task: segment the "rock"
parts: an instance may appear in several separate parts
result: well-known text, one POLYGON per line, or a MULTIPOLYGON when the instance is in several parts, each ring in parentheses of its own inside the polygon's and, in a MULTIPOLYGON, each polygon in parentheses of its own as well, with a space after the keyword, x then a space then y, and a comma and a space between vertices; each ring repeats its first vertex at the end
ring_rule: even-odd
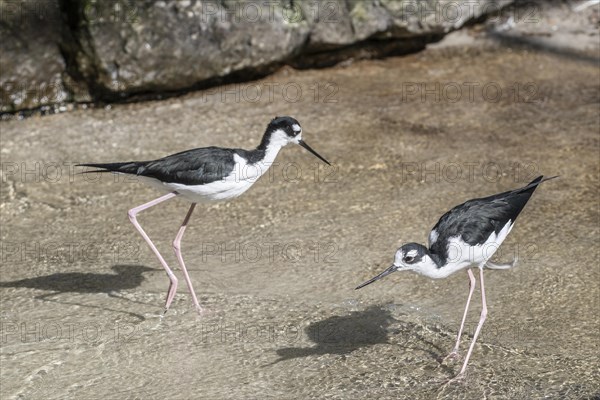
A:
POLYGON ((0 112, 13 112, 20 109, 32 109, 69 100, 70 95, 65 86, 64 78, 65 64, 59 48, 61 33, 61 15, 57 0, 41 2, 34 0, 24 1, 4 1, 0 3, 0 112))
POLYGON ((280 11, 273 10, 268 3, 247 0, 236 2, 182 2, 168 1, 128 3, 124 1, 91 3, 85 1, 77 2, 79 22, 76 35, 79 39, 80 51, 76 58, 80 61, 81 71, 87 80, 93 82, 98 95, 109 98, 111 94, 157 91, 169 91, 189 88, 200 82, 224 77, 237 72, 265 73, 270 65, 290 57, 301 48, 309 33, 309 28, 305 20, 285 21, 280 11), (90 14, 91 6, 94 10, 92 19, 90 14))
MULTIPOLYGON (((88 89, 94 101, 113 101, 134 95, 182 91, 227 82, 247 80, 266 75, 285 63, 297 67, 315 67, 331 65, 349 58, 367 58, 417 51, 486 12, 495 11, 513 0, 451 1, 447 0, 419 1, 373 0, 315 0, 302 2, 287 0, 229 0, 135 1, 51 0, 44 2, 30 0, 22 6, 31 28, 17 31, 12 19, 2 24, 3 61, 2 110, 7 111, 32 108, 63 101, 89 100, 88 89), (57 91, 55 96, 35 96, 28 92, 24 99, 20 99, 18 87, 3 83, 14 81, 39 87, 53 84, 57 91), (29 6, 47 3, 54 23, 49 23, 29 6)), ((22 7, 16 3, 5 2, 3 8, 22 7)))

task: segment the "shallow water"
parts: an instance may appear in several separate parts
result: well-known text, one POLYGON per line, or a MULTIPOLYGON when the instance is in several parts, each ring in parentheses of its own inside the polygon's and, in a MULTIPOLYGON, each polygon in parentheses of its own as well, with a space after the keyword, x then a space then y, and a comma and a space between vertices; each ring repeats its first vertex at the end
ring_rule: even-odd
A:
MULTIPOLYGON (((170 99, 2 123, 2 304, 1 383, 3 398, 288 398, 292 399, 429 398, 591 398, 600 395, 599 331, 598 204, 598 147, 600 86, 597 63, 583 57, 571 58, 551 53, 487 45, 430 50, 416 55, 313 71, 284 70, 264 80, 170 99), (137 183, 102 175, 99 181, 72 173, 74 163, 154 158, 195 146, 224 145, 254 146, 270 117, 288 114, 302 122, 306 141, 336 165, 330 170, 299 148, 284 148, 270 174, 234 203, 198 206, 184 239, 184 255, 201 302, 211 311, 201 320, 193 313, 183 280, 170 312, 159 318, 169 281, 126 218, 127 209, 152 199, 156 192, 137 183), (441 386, 462 364, 439 362, 452 348, 467 293, 467 277, 462 272, 440 282, 409 274, 396 274, 356 292, 352 288, 388 266, 399 243, 426 240, 427 233, 444 211, 469 198, 488 195, 526 183, 539 174, 562 176, 539 187, 497 257, 504 262, 518 254, 520 262, 513 270, 485 272, 489 314, 462 385, 441 386)), ((175 264, 170 245, 187 205, 173 200, 139 217, 170 263, 175 264)), ((472 335, 479 316, 479 294, 476 290, 466 330, 472 335)), ((471 338, 463 336, 462 354, 471 338)))

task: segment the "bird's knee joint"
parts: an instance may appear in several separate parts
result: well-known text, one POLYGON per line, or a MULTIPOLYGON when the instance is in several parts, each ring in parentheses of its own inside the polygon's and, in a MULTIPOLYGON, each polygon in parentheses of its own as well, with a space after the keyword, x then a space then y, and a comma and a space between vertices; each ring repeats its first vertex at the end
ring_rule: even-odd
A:
POLYGON ((130 221, 133 222, 136 220, 136 214, 132 211, 134 210, 130 210, 129 212, 128 210, 128 216, 130 221))
POLYGON ((179 242, 177 241, 173 241, 172 245, 174 250, 178 252, 179 251, 181 250, 181 246, 179 242))

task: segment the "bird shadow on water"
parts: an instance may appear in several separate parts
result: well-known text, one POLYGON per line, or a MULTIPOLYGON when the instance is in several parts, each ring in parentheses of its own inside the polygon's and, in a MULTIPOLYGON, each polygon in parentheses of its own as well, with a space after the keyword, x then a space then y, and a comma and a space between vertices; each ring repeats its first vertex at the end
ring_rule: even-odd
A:
POLYGON ((326 354, 345 355, 362 348, 382 344, 389 344, 394 346, 399 353, 410 350, 411 352, 418 351, 427 354, 430 359, 447 374, 452 374, 452 369, 442 364, 441 360, 445 350, 435 343, 431 336, 433 333, 437 336, 441 332, 433 332, 427 327, 414 322, 405 321, 392 316, 393 305, 375 305, 361 311, 355 311, 343 316, 334 316, 309 324, 305 329, 305 334, 317 345, 310 347, 290 347, 277 350, 278 359, 267 365, 273 365, 280 362, 298 358, 324 355, 326 354), (397 336, 397 340, 389 341, 392 336, 397 336))
POLYGON ((323 320, 311 323, 305 328, 305 332, 310 340, 317 345, 313 347, 301 348, 292 347, 276 350, 279 358, 269 365, 296 358, 328 354, 337 354, 341 355, 350 353, 359 348, 388 343, 388 330, 394 319, 390 311, 382 306, 372 306, 362 311, 356 311, 344 316, 333 316, 323 320))
POLYGON ((51 291, 43 295, 35 296, 36 299, 64 304, 69 304, 112 311, 120 313, 125 313, 142 321, 146 318, 140 314, 97 306, 56 300, 51 299, 52 296, 67 293, 87 294, 104 293, 111 297, 136 303, 145 304, 135 300, 131 300, 119 295, 119 291, 136 288, 141 285, 144 278, 142 274, 149 271, 156 271, 155 269, 139 265, 114 265, 112 268, 117 274, 82 273, 77 272, 65 273, 57 273, 49 275, 7 282, 0 282, 0 288, 24 288, 51 291))

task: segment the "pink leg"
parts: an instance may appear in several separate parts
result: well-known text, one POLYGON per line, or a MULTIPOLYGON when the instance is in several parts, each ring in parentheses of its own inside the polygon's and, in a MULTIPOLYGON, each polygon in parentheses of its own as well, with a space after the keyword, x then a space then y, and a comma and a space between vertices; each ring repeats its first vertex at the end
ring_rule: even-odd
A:
POLYGON ((478 324, 473 338, 462 368, 461 370, 455 379, 463 376, 467 366, 470 357, 483 324, 486 318, 487 314, 487 309, 485 293, 484 285, 483 272, 483 266, 481 266, 479 271, 480 275, 480 279, 482 302, 482 309, 480 317, 480 320, 478 324))
POLYGON ((468 310, 474 289, 476 284, 474 275, 471 269, 468 269, 467 271, 469 279, 469 292, 464 312, 460 328, 458 332, 456 343, 452 351, 446 358, 453 358, 458 356, 458 351, 461 337, 468 312, 468 310))
POLYGON ((192 203, 186 216, 173 242, 173 247, 174 251, 184 275, 190 294, 191 294, 193 303, 197 311, 200 315, 202 313, 202 309, 197 300, 192 284, 191 280, 188 273, 182 256, 181 249, 181 241, 190 218, 194 210, 196 203, 192 203))
POLYGON ((168 310, 176 292, 178 281, 172 271, 168 266, 166 262, 157 249, 146 233, 139 224, 136 217, 138 213, 160 203, 176 196, 177 194, 173 192, 160 197, 159 198, 132 209, 128 211, 129 219, 144 239, 160 262, 167 274, 170 280, 170 284, 165 307, 165 312, 168 310))

